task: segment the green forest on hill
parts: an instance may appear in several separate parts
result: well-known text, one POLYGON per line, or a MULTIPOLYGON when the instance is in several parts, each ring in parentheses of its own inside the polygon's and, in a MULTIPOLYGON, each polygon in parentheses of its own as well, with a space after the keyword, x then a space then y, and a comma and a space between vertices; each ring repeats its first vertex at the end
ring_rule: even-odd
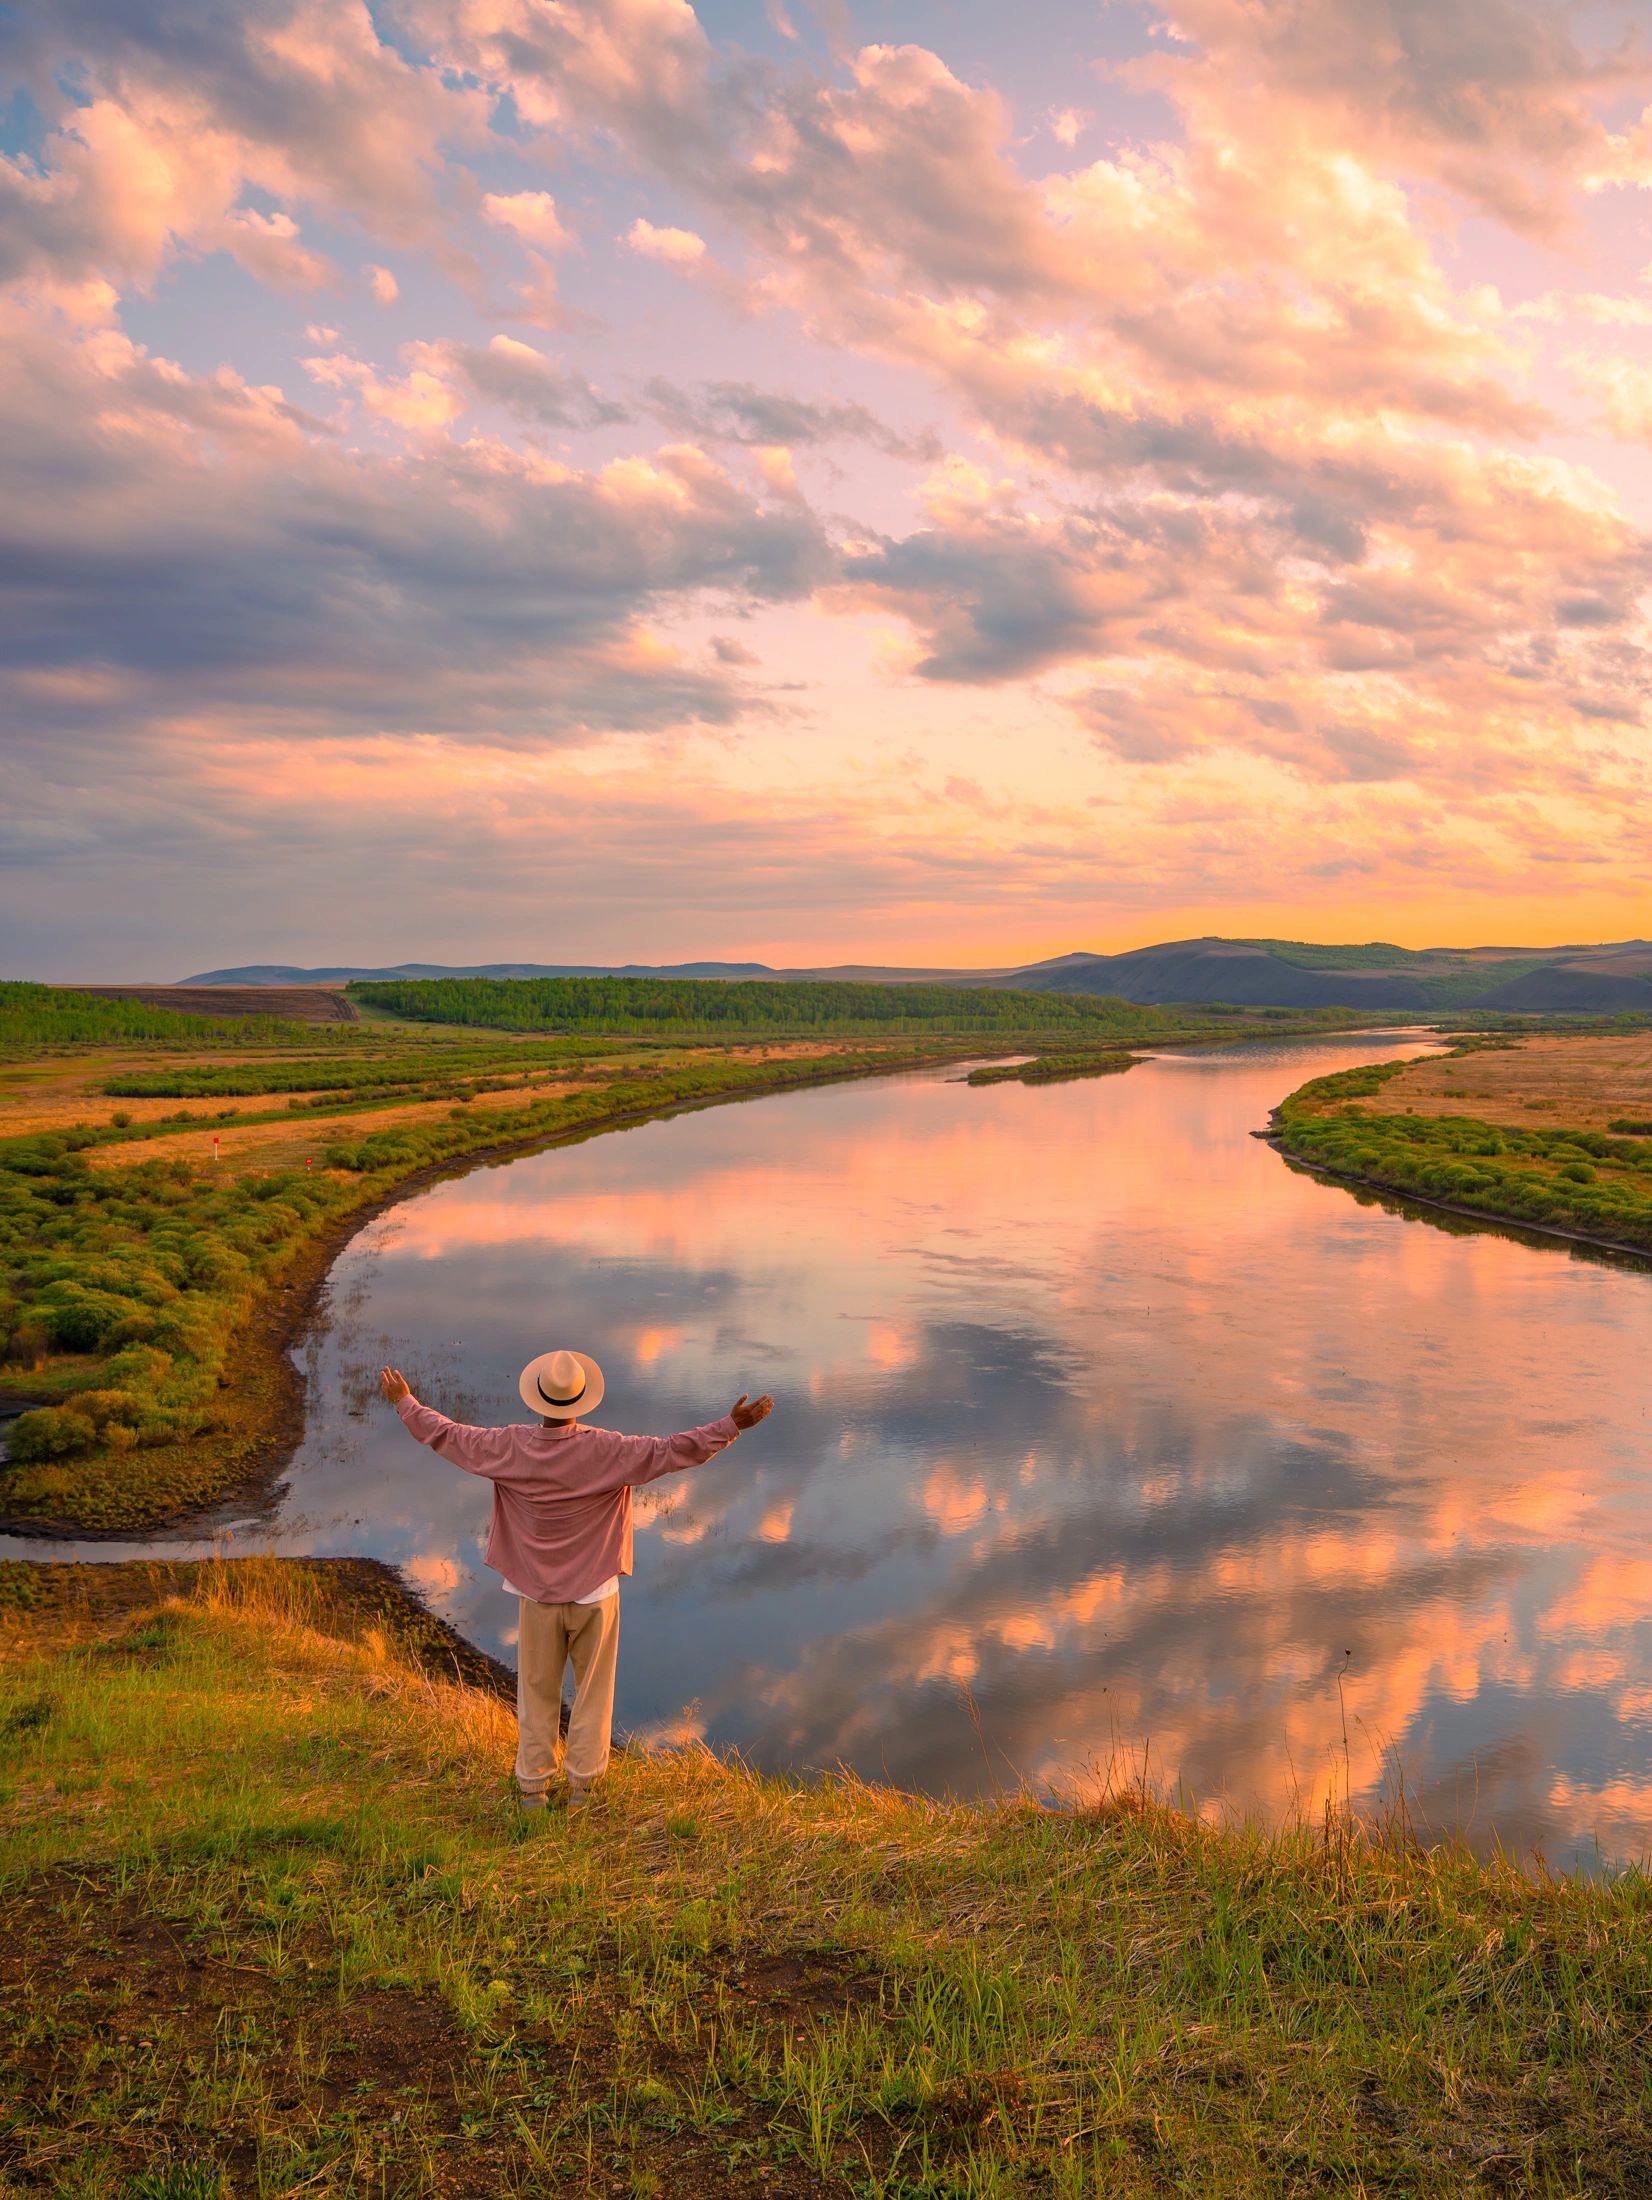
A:
MULTIPOLYGON (((357 981, 347 991, 360 1006, 411 1021, 522 1031, 625 1034, 750 1032, 837 1035, 875 1032, 898 1036, 980 1033, 985 1036, 1058 1034, 1066 1038, 1164 1040, 1192 1035, 1206 1024, 1210 1012, 1202 1007, 1167 1009, 1144 1006, 1111 996, 1036 993, 988 987, 824 981, 716 981, 639 978, 558 978, 523 980, 457 979, 357 981)), ((1347 1012, 1325 1010, 1299 1020, 1347 1021, 1347 1012)))
POLYGON ((151 1041, 164 1046, 225 1049, 287 1044, 339 1044, 344 1032, 260 1015, 237 1017, 192 1014, 131 1000, 115 999, 31 981, 0 981, 0 1059, 53 1046, 151 1041))

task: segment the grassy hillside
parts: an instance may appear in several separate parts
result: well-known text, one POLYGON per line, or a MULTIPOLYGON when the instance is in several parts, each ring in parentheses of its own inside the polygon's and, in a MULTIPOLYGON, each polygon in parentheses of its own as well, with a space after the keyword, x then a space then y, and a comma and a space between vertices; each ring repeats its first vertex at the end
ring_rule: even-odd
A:
POLYGON ((1652 1889, 1642 1875, 1582 1885, 1364 1839, 1337 1811, 1283 1834, 1216 1830, 1127 1792, 1058 1814, 1011 1795, 986 1808, 925 1801, 843 1780, 764 1780, 698 1752, 617 1759, 604 1807, 524 1819, 511 1799, 511 1714, 346 1567, 253 1561, 199 1568, 1 1569, 3 1817, 0 2191, 104 2200, 602 2195, 641 2200, 1019 2200, 1406 2194, 1417 2200, 1543 2195, 1632 2200, 1651 2185, 1652 1889))
POLYGON ((1652 952, 1641 942, 1600 949, 1510 950, 1405 949, 1390 943, 1327 944, 1270 939, 1239 940, 1213 936, 1137 949, 1115 956, 1081 956, 1023 975, 1025 984, 1064 994, 1115 994, 1130 1001, 1168 1005, 1223 1001, 1309 1010, 1339 1004, 1373 1014, 1396 1012, 1426 1017, 1479 1008, 1498 1013, 1635 1014, 1652 1017, 1652 952))

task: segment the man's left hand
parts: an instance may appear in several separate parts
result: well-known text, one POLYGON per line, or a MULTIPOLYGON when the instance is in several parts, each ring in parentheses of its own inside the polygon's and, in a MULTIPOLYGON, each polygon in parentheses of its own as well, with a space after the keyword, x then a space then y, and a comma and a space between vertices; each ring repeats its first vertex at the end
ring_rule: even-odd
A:
POLYGON ((412 1395, 410 1385, 399 1370, 387 1366, 381 1369, 381 1390, 386 1401, 393 1406, 412 1395))
POLYGON ((768 1416, 773 1409, 773 1400, 770 1395, 764 1394, 753 1401, 743 1394, 729 1411, 739 1430, 744 1431, 756 1425, 768 1416))

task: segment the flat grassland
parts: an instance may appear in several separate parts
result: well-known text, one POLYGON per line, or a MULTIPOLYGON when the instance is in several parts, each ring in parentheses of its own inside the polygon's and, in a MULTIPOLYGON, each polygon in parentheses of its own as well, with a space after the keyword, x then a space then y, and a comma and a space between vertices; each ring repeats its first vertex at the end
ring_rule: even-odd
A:
MULTIPOLYGON (((268 1014, 244 1018, 170 1010, 162 1000, 0 985, 0 1405, 19 1407, 0 1480, 0 1522, 32 1532, 143 1532, 180 1519, 267 1474, 296 1435, 299 1389, 286 1352, 338 1247, 374 1211, 443 1171, 687 1107, 905 1067, 1059 1047, 1067 1075, 1087 1057, 1111 1065, 1127 1044, 1288 1030, 1277 1018, 1220 1020, 1102 1000, 812 984, 741 991, 714 984, 609 981, 545 988, 489 986, 477 999, 486 1029, 431 1020, 472 1004, 466 989, 413 988, 419 1021, 404 1023, 366 987, 358 1021, 315 1026, 268 1014), (551 1028, 552 1009, 578 1028, 551 1028)), ((1336 1012, 1304 1028, 1336 1028, 1350 1019, 1336 1012)))
POLYGON ((1533 1118, 1603 1132, 1623 1118, 1652 1120, 1652 1027, 1613 1033, 1526 1036, 1511 1046, 1479 1047, 1462 1056, 1428 1058, 1411 1064, 1385 1090, 1385 1105, 1426 1115, 1471 1114, 1480 1120, 1517 1129, 1534 1128, 1533 1118))
POLYGON ((1274 1137, 1285 1154, 1360 1184, 1608 1247, 1652 1253, 1652 1029, 1638 1028, 1464 1039, 1450 1055, 1379 1065, 1312 1081, 1290 1095, 1275 1113, 1274 1137))
POLYGON ((921 1800, 851 1782, 763 1779, 701 1752, 617 1756, 600 1805, 523 1817, 509 1784, 513 1720, 484 1674, 457 1672, 426 1622, 352 1565, 245 1561, 197 1567, 0 1567, 0 1818, 7 1836, 0 1874, 0 2192, 100 2200, 240 2200, 251 2195, 629 2196, 629 2200, 985 2200, 1401 2194, 1431 2200, 1517 2195, 1639 2200, 1652 2188, 1652 1884, 1562 1882, 1363 1835, 1339 1813, 1276 1835, 1208 1827, 1126 1790, 1067 1811, 921 1800))

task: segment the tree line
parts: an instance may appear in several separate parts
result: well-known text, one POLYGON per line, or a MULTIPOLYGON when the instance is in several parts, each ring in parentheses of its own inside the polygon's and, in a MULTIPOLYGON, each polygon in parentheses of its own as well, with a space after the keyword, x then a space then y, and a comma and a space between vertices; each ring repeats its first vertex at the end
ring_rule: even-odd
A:
POLYGON ((1053 995, 994 988, 817 980, 739 981, 585 977, 515 980, 460 978, 356 981, 347 990, 356 1003, 408 1020, 520 1031, 641 1034, 657 1031, 852 1033, 873 1029, 893 1035, 1026 1032, 1103 1037, 1123 1032, 1162 1037, 1185 1027, 1190 1019, 1109 996, 1053 995))

